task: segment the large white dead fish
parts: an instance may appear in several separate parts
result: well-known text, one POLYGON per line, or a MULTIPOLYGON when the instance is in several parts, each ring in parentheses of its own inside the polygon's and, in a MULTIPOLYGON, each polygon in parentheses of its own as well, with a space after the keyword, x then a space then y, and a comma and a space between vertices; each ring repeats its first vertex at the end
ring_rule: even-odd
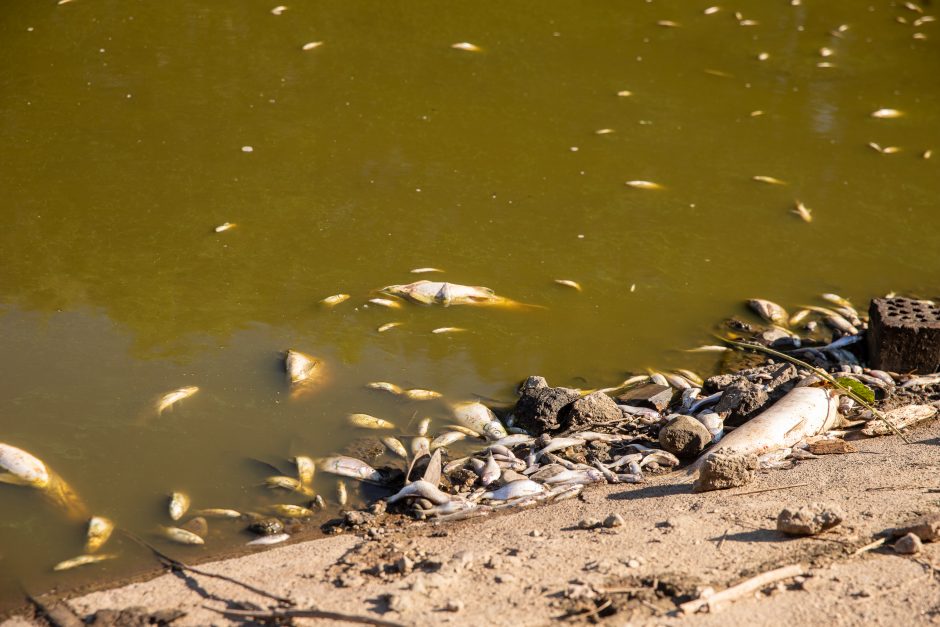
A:
POLYGON ((805 438, 832 429, 839 421, 838 396, 835 391, 814 387, 796 387, 768 409, 723 437, 719 443, 709 450, 686 470, 690 481, 696 475, 707 457, 716 452, 759 455, 779 449, 790 448, 805 438))
POLYGON ((321 459, 318 464, 322 471, 337 475, 375 483, 383 483, 384 480, 381 474, 363 461, 354 458, 343 456, 335 456, 321 459))
POLYGON ((312 385, 322 380, 323 369, 319 360, 311 356, 289 348, 285 353, 285 369, 290 383, 293 389, 292 395, 297 396, 303 391, 309 390, 312 385))
POLYGON ((480 402, 473 401, 458 403, 452 406, 454 416, 458 423, 466 427, 486 436, 488 440, 498 440, 508 436, 505 428, 492 411, 480 402))
POLYGON ((165 410, 170 409, 177 403, 196 394, 200 388, 196 386, 185 386, 169 392, 161 396, 157 403, 157 411, 158 415, 162 414, 165 410))
POLYGON ((110 537, 114 529, 114 525, 112 521, 106 518, 98 516, 94 516, 89 520, 86 535, 85 553, 94 553, 104 545, 110 537))
POLYGON ((749 299, 747 302, 748 306, 765 320, 777 325, 786 326, 789 321, 789 315, 783 307, 771 301, 760 299, 749 299))
POLYGON ((63 510, 71 520, 88 520, 87 508, 71 487, 42 461, 28 452, 8 444, 0 443, 0 483, 29 487, 40 490, 44 497, 63 510))
POLYGON ((410 284, 400 285, 391 285, 384 287, 379 291, 392 295, 401 297, 420 304, 458 305, 495 306, 510 307, 532 307, 497 295, 492 289, 480 286, 470 286, 447 282, 421 280, 410 284))

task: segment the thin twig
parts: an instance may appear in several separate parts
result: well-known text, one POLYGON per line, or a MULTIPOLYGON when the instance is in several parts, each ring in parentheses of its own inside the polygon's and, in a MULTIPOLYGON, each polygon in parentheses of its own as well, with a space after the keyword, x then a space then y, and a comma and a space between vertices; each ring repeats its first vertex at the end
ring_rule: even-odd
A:
POLYGON ((881 547, 886 544, 888 538, 880 538, 880 539, 865 545, 854 551, 851 555, 851 557, 855 557, 862 554, 881 547))
POLYGON ((290 618, 318 618, 384 627, 405 627, 402 623, 393 622, 371 617, 312 609, 286 609, 264 610, 249 610, 219 609, 208 606, 202 606, 206 609, 228 616, 244 618, 269 619, 290 618))
POLYGON ((716 546, 716 551, 721 551, 722 548, 727 538, 730 531, 730 528, 725 530, 722 536, 719 540, 716 546))
POLYGON ((122 529, 122 533, 135 542, 148 549, 165 565, 171 568, 190 572, 212 578, 214 578, 232 583, 261 596, 274 600, 283 605, 293 606, 294 602, 288 598, 282 597, 258 588, 237 579, 223 575, 209 572, 188 565, 163 553, 147 542, 133 533, 122 529))
POLYGON ((806 572, 806 568, 801 564, 794 564, 763 573, 724 590, 707 597, 698 599, 681 604, 680 609, 685 613, 694 613, 707 605, 710 611, 715 611, 720 603, 732 601, 749 594, 769 584, 786 579, 802 575, 806 572))
POLYGON ((728 494, 728 496, 737 496, 748 495, 766 492, 782 490, 800 487, 805 487, 810 485, 810 483, 799 483, 797 484, 793 484, 781 486, 763 488, 742 492, 728 494))
POLYGON ((886 425, 907 444, 913 443, 887 418, 885 414, 857 394, 849 387, 841 383, 829 373, 824 370, 785 353, 760 345, 747 342, 740 342, 716 335, 719 339, 736 347, 759 351, 784 359, 796 365, 806 368, 841 390, 848 396, 872 412, 872 414, 886 425))

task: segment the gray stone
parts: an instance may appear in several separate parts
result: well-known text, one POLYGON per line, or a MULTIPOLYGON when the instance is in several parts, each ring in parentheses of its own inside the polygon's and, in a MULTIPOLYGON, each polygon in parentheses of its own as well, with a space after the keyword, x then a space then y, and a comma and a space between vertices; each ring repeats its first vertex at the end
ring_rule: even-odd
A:
POLYGON ((546 432, 558 432, 562 427, 561 420, 568 405, 580 398, 579 392, 568 388, 535 387, 522 389, 521 395, 512 412, 517 426, 536 436, 546 432))
POLYGON ((594 392, 573 402, 563 418, 566 431, 571 432, 588 429, 593 425, 615 421, 622 420, 622 412, 614 401, 608 396, 602 392, 594 392))
POLYGON ((650 383, 635 387, 617 396, 616 403, 636 407, 646 407, 660 412, 666 409, 671 401, 673 395, 673 391, 671 387, 650 383))
POLYGON ((546 378, 539 376, 529 376, 519 387, 520 392, 540 389, 549 387, 546 378))
POLYGON ((922 548, 922 541, 915 533, 908 533, 897 540, 893 546, 893 548, 898 554, 912 555, 920 552, 922 548))
POLYGON ((758 465, 757 457, 753 455, 744 455, 716 452, 706 458, 699 472, 699 476, 693 484, 693 491, 700 492, 743 486, 751 482, 758 465))
POLYGON ((688 459, 695 458, 711 443, 712 437, 708 429, 698 420, 690 416, 678 415, 659 430, 659 442, 662 448, 674 454, 678 457, 688 459))
POLYGON ((778 530, 789 535, 816 535, 841 523, 845 517, 844 511, 837 506, 820 503, 813 503, 794 509, 783 509, 778 516, 777 525, 778 530))
POLYGON ((603 526, 606 528, 613 528, 622 526, 626 523, 623 518, 620 514, 616 513, 611 513, 603 522, 603 526))

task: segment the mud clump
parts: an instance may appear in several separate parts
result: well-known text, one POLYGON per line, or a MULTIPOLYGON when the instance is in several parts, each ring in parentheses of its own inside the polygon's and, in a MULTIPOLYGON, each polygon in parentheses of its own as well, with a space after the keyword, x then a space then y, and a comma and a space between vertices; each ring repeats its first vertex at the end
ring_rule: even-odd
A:
POLYGON ((714 411, 720 414, 730 413, 724 422, 731 426, 737 426, 753 417, 781 398, 794 388, 800 374, 792 364, 770 364, 745 370, 732 374, 717 375, 706 380, 702 391, 707 394, 722 391, 722 396, 714 411))
POLYGON ((512 412, 517 425, 532 434, 556 433, 563 428, 562 421, 568 406, 580 398, 579 392, 573 389, 549 387, 542 377, 531 377, 522 385, 521 394, 512 412))
POLYGON ((698 420, 690 416, 678 415, 659 430, 659 442, 662 448, 674 454, 679 458, 690 459, 697 457, 711 442, 712 436, 707 427, 698 420))
POLYGON ((715 452, 705 459, 699 475, 693 484, 693 492, 702 492, 742 486, 751 482, 754 476, 754 472, 758 467, 757 456, 715 452))
POLYGON ((623 414, 615 402, 608 396, 602 392, 596 392, 575 400, 566 411, 566 415, 560 417, 566 432, 574 432, 588 429, 594 426, 623 420, 623 414))
POLYGON ((794 509, 785 509, 781 511, 777 519, 777 530, 789 535, 805 536, 816 535, 841 523, 845 517, 844 511, 837 506, 818 503, 813 503, 794 509))

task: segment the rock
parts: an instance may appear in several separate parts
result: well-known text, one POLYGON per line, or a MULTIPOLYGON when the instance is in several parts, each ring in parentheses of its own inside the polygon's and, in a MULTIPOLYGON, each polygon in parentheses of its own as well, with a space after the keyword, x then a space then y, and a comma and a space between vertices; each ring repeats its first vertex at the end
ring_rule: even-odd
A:
POLYGON ((519 392, 536 390, 549 387, 546 378, 539 376, 530 376, 520 385, 519 392))
POLYGON ((616 397, 616 403, 637 407, 644 407, 655 410, 660 412, 666 409, 671 401, 673 395, 673 391, 671 387, 650 383, 633 388, 622 394, 616 397))
POLYGON ((725 389, 714 410, 718 414, 726 413, 730 414, 728 421, 731 425, 740 424, 760 412, 769 401, 769 396, 763 385, 754 383, 744 378, 738 378, 725 389))
POLYGON ((284 532, 284 525, 279 519, 271 517, 257 519, 248 525, 248 530, 254 533, 267 536, 272 535, 276 535, 284 532))
POLYGON ((369 511, 373 514, 377 516, 381 515, 386 513, 387 505, 387 501, 383 499, 373 502, 369 507, 369 511))
POLYGON ((339 452, 343 455, 358 459, 370 464, 374 464, 377 459, 386 451, 386 447, 382 442, 375 438, 361 437, 350 442, 339 452))
POLYGON ((464 604, 461 600, 457 599, 458 600, 449 600, 446 604, 443 609, 449 612, 460 612, 464 608, 464 604))
POLYGON ((777 349, 788 349, 799 348, 801 344, 799 338, 794 337, 781 329, 772 328, 759 334, 755 339, 759 343, 765 346, 777 349))
POLYGON ((611 528, 623 526, 625 522, 623 518, 620 514, 616 513, 611 513, 603 522, 603 526, 606 528, 611 528))
POLYGON ((399 573, 403 574, 407 574, 411 572, 414 567, 414 561, 407 556, 403 556, 394 563, 399 573))
POLYGON ((722 415, 729 414, 725 422, 731 426, 739 425, 756 415, 781 398, 794 387, 799 376, 795 367, 787 363, 782 364, 770 364, 741 371, 735 374, 714 376, 706 380, 702 393, 709 394, 719 391, 724 393, 713 411, 722 415))
POLYGON ((601 526, 602 524, 600 520, 592 518, 586 518, 579 521, 577 526, 581 529, 593 529, 601 526))
POLYGON ((693 491, 700 492, 736 487, 745 485, 751 481, 758 466, 757 457, 753 455, 742 455, 716 452, 708 456, 702 466, 698 477, 693 484, 693 491))
POLYGON ((406 612, 412 608, 413 604, 411 600, 408 596, 401 594, 387 594, 384 595, 389 611, 400 613, 406 612))
POLYGON ((614 401, 608 396, 602 392, 594 392, 573 402, 563 418, 566 432, 574 432, 587 429, 596 424, 622 420, 622 412, 614 401))
POLYGON ((814 503, 794 509, 785 509, 778 515, 777 524, 778 530, 789 535, 816 535, 841 523, 845 517, 845 513, 838 506, 819 503, 814 503))
POLYGON ((542 537, 544 533, 540 530, 536 529, 537 530, 532 530, 529 535, 532 537, 542 537))
POLYGON ((181 526, 181 528, 191 532, 200 537, 206 538, 208 531, 208 525, 207 520, 203 517, 199 516, 191 519, 181 526))
POLYGON ((511 583, 516 579, 515 575, 508 573, 502 573, 495 576, 495 582, 500 584, 511 583))
POLYGON ((568 405, 579 399, 580 395, 578 391, 566 388, 540 387, 531 387, 522 389, 521 395, 512 412, 517 426, 534 435, 538 435, 548 432, 557 432, 562 428, 561 420, 568 405))
POLYGON ((690 459, 697 457, 712 441, 712 436, 707 427, 698 420, 690 416, 678 415, 659 430, 659 442, 662 448, 681 458, 690 459))
POLYGON ((893 546, 893 549, 900 554, 910 555, 919 553, 922 548, 922 542, 919 536, 913 533, 908 533, 897 540, 893 546))
POLYGON ((898 537, 910 534, 916 535, 923 542, 933 542, 940 539, 940 513, 932 513, 912 521, 900 527, 891 530, 892 537, 898 537))
POLYGON ((366 524, 372 517, 366 513, 361 511, 354 510, 346 512, 345 517, 345 522, 351 526, 357 526, 366 524))

